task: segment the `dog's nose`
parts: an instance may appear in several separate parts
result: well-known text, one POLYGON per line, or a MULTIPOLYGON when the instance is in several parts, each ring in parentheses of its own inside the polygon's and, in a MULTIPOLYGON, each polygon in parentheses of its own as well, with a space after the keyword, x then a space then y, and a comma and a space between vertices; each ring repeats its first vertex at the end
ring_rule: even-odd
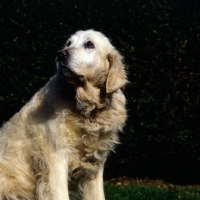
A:
POLYGON ((60 50, 58 51, 56 56, 58 61, 64 60, 64 59, 68 58, 69 54, 69 52, 65 50, 60 50))

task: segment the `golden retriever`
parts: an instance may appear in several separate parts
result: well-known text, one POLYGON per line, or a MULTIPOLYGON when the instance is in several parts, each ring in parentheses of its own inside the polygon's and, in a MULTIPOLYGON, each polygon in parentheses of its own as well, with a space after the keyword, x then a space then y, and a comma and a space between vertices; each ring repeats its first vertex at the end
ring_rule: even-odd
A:
POLYGON ((127 82, 127 78, 122 57, 109 41, 102 33, 92 30, 88 30, 77 32, 68 39, 63 49, 58 51, 56 61, 57 73, 48 83, 33 96, 31 100, 0 129, 0 200, 31 200, 35 199, 44 200, 67 200, 72 199, 95 200, 101 200, 105 199, 103 185, 103 170, 106 159, 109 153, 118 142, 118 132, 122 130, 127 116, 125 106, 126 101, 125 97, 120 89, 124 87, 127 82))

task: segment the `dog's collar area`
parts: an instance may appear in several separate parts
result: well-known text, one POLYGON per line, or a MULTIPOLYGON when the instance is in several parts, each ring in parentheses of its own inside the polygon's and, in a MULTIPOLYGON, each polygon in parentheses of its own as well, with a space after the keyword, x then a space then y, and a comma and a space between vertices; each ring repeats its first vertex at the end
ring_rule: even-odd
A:
POLYGON ((88 117, 90 118, 88 118, 91 123, 93 123, 93 120, 91 116, 88 117))
POLYGON ((95 117, 96 119, 95 115, 97 114, 95 114, 97 110, 102 110, 107 109, 109 104, 108 103, 106 99, 105 98, 105 102, 100 104, 102 105, 98 107, 96 105, 95 107, 91 112, 89 116, 87 117, 91 123, 94 123, 95 121, 95 117))

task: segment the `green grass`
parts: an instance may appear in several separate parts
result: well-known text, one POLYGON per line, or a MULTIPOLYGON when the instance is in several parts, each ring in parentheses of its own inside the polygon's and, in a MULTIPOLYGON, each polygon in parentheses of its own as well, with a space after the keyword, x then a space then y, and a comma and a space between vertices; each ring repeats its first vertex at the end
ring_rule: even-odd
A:
POLYGON ((127 186, 116 186, 109 184, 105 184, 105 188, 106 200, 200 200, 200 188, 187 186, 189 187, 176 186, 163 188, 159 188, 158 186, 140 185, 134 184, 127 186))

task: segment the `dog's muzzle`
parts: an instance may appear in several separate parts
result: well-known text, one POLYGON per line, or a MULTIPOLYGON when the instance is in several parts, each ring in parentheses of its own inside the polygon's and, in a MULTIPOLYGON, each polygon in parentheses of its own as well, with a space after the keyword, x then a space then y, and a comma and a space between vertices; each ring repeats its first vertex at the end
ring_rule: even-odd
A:
POLYGON ((57 52, 56 59, 57 69, 59 70, 61 74, 65 76, 69 76, 74 75, 74 72, 68 67, 69 53, 67 50, 60 50, 57 52))
POLYGON ((69 52, 65 50, 59 50, 57 53, 56 58, 57 56, 57 60, 61 62, 62 61, 63 63, 64 60, 69 58, 69 52))

